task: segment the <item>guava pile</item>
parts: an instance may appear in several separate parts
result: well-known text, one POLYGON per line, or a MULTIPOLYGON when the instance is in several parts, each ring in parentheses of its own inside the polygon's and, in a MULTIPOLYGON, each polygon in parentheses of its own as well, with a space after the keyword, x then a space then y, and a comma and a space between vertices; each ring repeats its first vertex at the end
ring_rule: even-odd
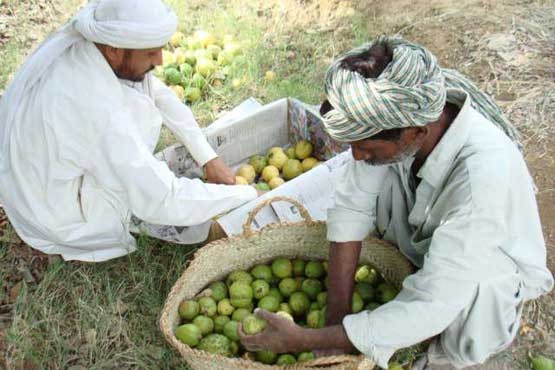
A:
MULTIPOLYGON (((234 271, 227 276, 225 280, 211 283, 198 298, 181 301, 178 309, 181 322, 175 332, 177 339, 189 346, 199 350, 230 357, 244 357, 267 364, 286 365, 309 360, 315 358, 312 352, 277 354, 266 351, 248 353, 240 344, 237 324, 242 323, 244 332, 251 336, 265 330, 267 323, 252 313, 256 307, 278 314, 302 326, 310 328, 320 328, 325 326, 325 314, 327 302, 327 261, 291 259, 280 257, 268 263, 254 266, 250 271, 240 270, 234 271)), ((356 313, 365 310, 373 310, 381 305, 394 299, 398 292, 395 287, 387 283, 376 269, 369 265, 359 265, 355 275, 355 291, 352 297, 352 312, 356 313)))
POLYGON ((192 103, 199 101, 209 85, 216 87, 222 86, 224 80, 228 78, 231 72, 231 67, 242 51, 242 46, 234 40, 231 35, 227 35, 220 39, 205 30, 199 30, 188 36, 181 32, 176 32, 172 37, 168 45, 163 51, 163 65, 155 68, 155 75, 166 83, 173 90, 180 100, 192 103))
POLYGON ((252 156, 247 164, 243 164, 236 172, 236 184, 241 185, 252 185, 257 189, 266 191, 275 189, 287 181, 296 177, 320 164, 319 160, 312 156, 313 146, 309 141, 301 140, 296 143, 286 148, 274 147, 269 150, 266 155, 256 155, 252 156))

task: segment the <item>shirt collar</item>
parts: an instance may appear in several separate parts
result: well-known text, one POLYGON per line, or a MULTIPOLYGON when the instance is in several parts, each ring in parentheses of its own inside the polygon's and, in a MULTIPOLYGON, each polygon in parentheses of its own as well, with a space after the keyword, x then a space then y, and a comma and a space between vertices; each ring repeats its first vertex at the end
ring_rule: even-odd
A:
POLYGON ((444 178, 447 174, 454 164, 455 158, 467 141, 472 123, 476 120, 473 117, 475 112, 471 105, 471 99, 465 91, 454 89, 447 89, 448 101, 450 96, 457 97, 456 101, 464 101, 458 114, 445 133, 439 142, 430 154, 416 176, 425 180, 434 187, 440 186, 444 178))

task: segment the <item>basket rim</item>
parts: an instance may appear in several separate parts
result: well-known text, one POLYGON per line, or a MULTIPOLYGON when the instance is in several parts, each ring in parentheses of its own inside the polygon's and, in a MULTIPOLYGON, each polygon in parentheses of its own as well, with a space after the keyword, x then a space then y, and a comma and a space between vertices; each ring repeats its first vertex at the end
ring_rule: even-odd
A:
MULTIPOLYGON (((297 222, 288 222, 290 221, 270 224, 263 227, 258 230, 248 234, 241 233, 213 241, 201 247, 194 253, 193 257, 190 261, 191 265, 196 259, 198 254, 202 253, 207 250, 218 248, 219 245, 226 244, 232 241, 238 240, 251 239, 256 237, 270 230, 288 227, 305 226, 312 226, 327 225, 326 221, 316 220, 311 220, 309 221, 304 220, 297 222)), ((395 247, 393 244, 385 240, 376 237, 368 236, 362 241, 371 238, 373 243, 391 247, 395 247)))
MULTIPOLYGON (((315 226, 327 225, 325 221, 317 220, 302 220, 298 222, 285 222, 270 224, 248 234, 244 233, 239 234, 213 241, 204 246, 200 247, 194 254, 192 258, 176 281, 167 295, 159 321, 159 326, 166 340, 180 353, 184 356, 188 354, 208 360, 229 361, 237 366, 244 366, 247 368, 252 365, 252 361, 243 358, 235 357, 228 357, 195 349, 177 340, 169 324, 169 319, 170 311, 174 305, 171 298, 177 295, 181 286, 181 281, 188 270, 195 267, 199 259, 199 255, 205 253, 210 250, 226 246, 234 241, 255 239, 266 233, 275 229, 282 229, 290 227, 315 226)), ((294 369, 302 364, 303 369, 304 368, 318 365, 319 361, 312 360, 287 366, 256 364, 264 367, 269 370, 276 369, 294 369)), ((337 364, 342 363, 358 363, 366 359, 363 355, 343 355, 339 356, 325 357, 330 360, 337 359, 337 364)), ((369 236, 362 241, 371 238, 373 243, 389 247, 396 247, 391 243, 375 237, 369 236)))

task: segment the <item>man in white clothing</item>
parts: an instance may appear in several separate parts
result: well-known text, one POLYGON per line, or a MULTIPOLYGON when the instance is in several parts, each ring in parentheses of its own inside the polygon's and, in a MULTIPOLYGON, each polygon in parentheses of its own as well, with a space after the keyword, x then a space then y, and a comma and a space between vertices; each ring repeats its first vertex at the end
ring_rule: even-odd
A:
POLYGON ((554 279, 546 266, 546 251, 534 193, 534 186, 519 148, 517 133, 492 100, 463 76, 454 71, 440 68, 434 56, 423 47, 398 38, 382 37, 376 41, 349 52, 332 65, 326 76, 327 100, 321 110, 327 132, 335 139, 350 144, 353 158, 338 181, 334 205, 328 212, 328 237, 330 241, 329 282, 325 329, 306 330, 265 311, 258 313, 269 321, 269 329, 256 336, 243 336, 242 342, 250 350, 268 349, 279 353, 316 350, 323 354, 359 351, 384 369, 395 350, 434 338, 418 367, 432 366, 436 369, 463 368, 486 361, 489 357, 509 346, 518 331, 523 302, 538 297, 552 289, 554 279), (355 272, 363 239, 371 232, 394 244, 419 270, 404 281, 402 290, 395 299, 374 310, 350 314, 355 272))
POLYGON ((128 254, 135 249, 135 240, 129 233, 131 215, 150 224, 190 227, 197 243, 207 237, 208 222, 215 216, 256 198, 257 192, 250 186, 236 186, 232 172, 211 148, 188 107, 181 103, 172 91, 149 72, 161 62, 161 50, 176 30, 177 18, 160 0, 95 0, 88 3, 69 23, 39 46, 22 67, 0 101, 0 202, 19 236, 32 247, 49 254, 61 254, 65 260, 102 261, 128 254), (166 165, 152 156, 163 123, 183 142, 195 160, 204 168, 209 184, 196 179, 177 178, 166 165))

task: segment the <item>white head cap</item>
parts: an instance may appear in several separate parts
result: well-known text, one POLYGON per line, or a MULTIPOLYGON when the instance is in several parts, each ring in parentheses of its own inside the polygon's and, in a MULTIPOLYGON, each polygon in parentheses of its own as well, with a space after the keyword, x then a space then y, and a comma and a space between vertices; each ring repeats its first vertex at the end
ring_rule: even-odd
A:
POLYGON ((159 0, 97 0, 90 3, 75 16, 73 22, 73 27, 87 40, 120 48, 131 49, 143 49, 161 47, 168 42, 175 31, 177 26, 177 17, 166 5, 159 0))

